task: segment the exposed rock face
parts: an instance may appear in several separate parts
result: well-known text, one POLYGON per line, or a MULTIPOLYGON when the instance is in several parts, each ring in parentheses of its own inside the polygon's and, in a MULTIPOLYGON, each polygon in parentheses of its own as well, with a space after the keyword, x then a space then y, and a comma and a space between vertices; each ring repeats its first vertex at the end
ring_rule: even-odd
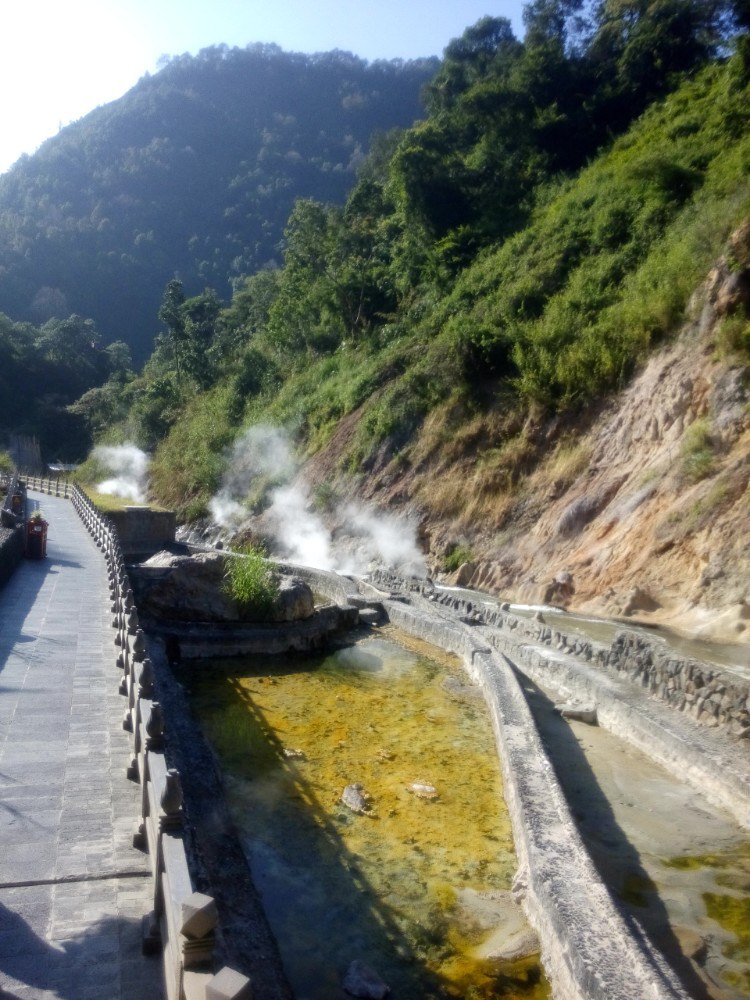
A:
POLYGON ((561 571, 555 577, 544 589, 542 596, 542 603, 549 605, 567 605, 571 600, 575 593, 575 588, 572 574, 567 571, 561 571))
POLYGON ((282 577, 279 584, 279 595, 269 619, 275 622, 289 622, 309 618, 314 613, 314 601, 311 589, 304 581, 297 577, 282 577))
MULTIPOLYGON (((677 339, 651 355, 629 385, 582 421, 574 444, 586 458, 580 470, 563 484, 550 485, 555 456, 547 470, 543 461, 508 502, 506 520, 487 531, 479 504, 473 497, 473 534, 468 525, 460 524, 476 555, 461 577, 461 585, 483 589, 524 602, 543 601, 606 615, 624 615, 665 624, 705 638, 750 642, 750 623, 739 611, 750 598, 750 549, 745 541, 750 534, 750 389, 747 363, 719 349, 723 319, 750 307, 750 221, 731 236, 728 259, 719 261, 690 303, 687 320, 677 339), (685 463, 695 424, 706 429, 708 457, 704 471, 690 476, 685 463), (575 576, 575 595, 564 596, 550 579, 563 568, 575 576)), ((433 523, 430 533, 439 545, 441 527, 433 523)))
MULTIPOLYGON (((134 589, 139 608, 147 616, 185 622, 236 622, 247 620, 224 586, 227 556, 219 552, 208 552, 191 555, 176 555, 163 550, 143 563, 132 575, 134 589)), ((314 610, 313 594, 309 586, 301 579, 294 577, 281 577, 279 584, 279 596, 266 621, 291 622, 310 617, 314 610)))
POLYGON ((622 615, 630 617, 638 611, 649 612, 659 609, 660 605, 659 602, 655 600, 646 592, 636 586, 629 593, 622 609, 622 615))

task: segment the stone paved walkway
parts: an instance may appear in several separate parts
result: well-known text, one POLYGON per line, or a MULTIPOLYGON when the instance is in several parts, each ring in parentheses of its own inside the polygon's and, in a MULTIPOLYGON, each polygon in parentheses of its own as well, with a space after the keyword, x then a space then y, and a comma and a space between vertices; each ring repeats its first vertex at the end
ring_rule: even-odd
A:
POLYGON ((77 1000, 161 1000, 160 958, 142 958, 140 944, 140 917, 151 908, 152 891, 147 858, 132 848, 131 837, 139 788, 124 777, 129 745, 121 726, 124 699, 117 693, 118 673, 115 666, 105 564, 69 501, 33 494, 49 522, 48 559, 23 562, 0 595, 0 997, 77 1000))

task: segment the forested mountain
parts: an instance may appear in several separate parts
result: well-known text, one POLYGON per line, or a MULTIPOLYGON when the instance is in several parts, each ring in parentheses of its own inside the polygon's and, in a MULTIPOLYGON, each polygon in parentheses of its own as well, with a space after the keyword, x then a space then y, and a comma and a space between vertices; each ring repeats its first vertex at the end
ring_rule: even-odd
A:
POLYGON ((0 180, 0 310, 16 319, 38 323, 76 313, 93 318, 105 339, 126 341, 141 360, 150 351, 158 324, 155 317, 165 283, 177 274, 191 294, 211 284, 222 298, 229 297, 231 280, 280 260, 279 243, 286 220, 298 196, 343 203, 374 133, 412 124, 422 113, 419 91, 437 69, 437 60, 368 63, 342 51, 309 56, 286 53, 271 45, 254 45, 244 49, 216 47, 171 59, 157 74, 145 77, 121 99, 99 108, 46 142, 35 155, 22 157, 0 180))
MULTIPOLYGON (((523 425, 527 410, 572 411, 623 385, 646 350, 670 333, 697 281, 719 251, 748 198, 748 4, 738 0, 535 0, 525 6, 526 37, 518 41, 504 18, 484 18, 447 47, 442 65, 426 89, 428 117, 411 128, 375 143, 343 208, 310 199, 297 201, 285 231, 283 268, 258 271, 239 284, 227 309, 210 290, 193 297, 177 280, 167 287, 159 314, 165 333, 145 369, 125 391, 96 390, 79 410, 95 429, 118 422, 146 448, 158 447, 157 481, 163 484, 163 499, 189 513, 202 509, 221 475, 222 451, 243 424, 268 417, 293 429, 309 453, 326 446, 343 418, 352 415, 340 464, 353 470, 408 456, 428 416, 440 409, 449 435, 502 403, 511 428, 523 425)), ((518 441, 493 445, 498 482, 513 479, 535 453, 518 441)))

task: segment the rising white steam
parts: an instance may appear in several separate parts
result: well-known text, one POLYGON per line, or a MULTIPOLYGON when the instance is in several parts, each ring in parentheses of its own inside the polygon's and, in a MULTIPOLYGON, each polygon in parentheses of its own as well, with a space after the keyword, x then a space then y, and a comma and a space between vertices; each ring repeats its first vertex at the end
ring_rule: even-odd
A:
POLYGON ((310 500, 304 489, 298 485, 289 485, 276 489, 271 496, 271 506, 266 514, 266 520, 273 531, 279 555, 293 562, 326 570, 337 569, 337 564, 331 549, 331 535, 318 515, 311 509, 310 500))
POLYGON ((348 570, 342 563, 339 567, 342 572, 363 573, 369 564, 381 563, 388 567, 396 568, 409 575, 424 575, 426 571, 426 561, 417 543, 415 526, 408 521, 389 514, 356 504, 348 504, 344 510, 344 529, 348 534, 357 538, 359 544, 354 549, 354 568, 348 570))
POLYGON ((219 493, 210 502, 209 507, 213 520, 222 527, 236 528, 248 517, 248 511, 242 501, 246 500, 252 488, 262 481, 286 482, 294 475, 295 467, 292 450, 287 436, 277 428, 269 425, 259 425, 250 428, 234 443, 219 493))
POLYGON ((93 452, 93 457, 111 473, 111 477, 97 484, 96 489, 101 493, 122 497, 142 504, 146 499, 150 458, 146 453, 131 443, 117 446, 97 446, 93 452))
POLYGON ((413 525, 394 516, 350 503, 334 512, 331 519, 338 524, 335 540, 319 515, 314 511, 306 485, 300 481, 290 441, 286 434, 274 426, 256 426, 247 431, 234 445, 221 489, 209 505, 215 522, 225 527, 238 528, 250 515, 243 501, 265 484, 267 507, 262 518, 263 528, 272 535, 275 554, 291 561, 322 569, 335 569, 341 572, 363 574, 376 562, 413 574, 423 574, 426 569, 424 557, 419 550, 413 525))

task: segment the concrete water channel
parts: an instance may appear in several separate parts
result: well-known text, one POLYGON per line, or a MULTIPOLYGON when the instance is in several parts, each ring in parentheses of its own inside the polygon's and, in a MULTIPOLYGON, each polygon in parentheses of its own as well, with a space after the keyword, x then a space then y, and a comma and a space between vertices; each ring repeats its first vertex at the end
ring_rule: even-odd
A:
MULTIPOLYGON (((631 918, 642 926, 679 974, 691 997, 729 998, 736 1000, 750 996, 750 834, 733 815, 711 803, 699 790, 608 729, 562 717, 558 707, 571 695, 567 684, 536 670, 533 681, 521 668, 519 674, 547 753, 596 867, 612 893, 631 918)), ((729 676, 750 677, 749 651, 745 645, 698 642, 666 631, 628 626, 629 630, 677 656, 692 656, 723 667, 729 676)), ((557 608, 505 605, 511 613, 553 623, 555 628, 602 643, 611 643, 625 624, 563 612, 557 608)), ((445 588, 444 592, 485 607, 497 607, 499 601, 477 591, 445 588)), ((734 743, 734 753, 747 764, 747 743, 741 740, 734 743)))
POLYGON ((540 969, 537 942, 510 891, 517 864, 488 714, 479 691, 468 683, 457 659, 390 629, 342 637, 336 650, 314 657, 282 656, 202 662, 181 673, 201 725, 213 744, 225 769, 228 799, 291 984, 298 1000, 345 1000, 344 984, 351 961, 364 961, 399 998, 543 998, 549 991, 540 969), (365 801, 362 813, 347 807, 341 799, 345 787, 360 784, 365 801))
MULTIPOLYGON (((523 646, 512 640, 509 656, 492 653, 496 632, 406 590, 396 599, 363 589, 401 629, 461 655, 466 673, 446 677, 439 689, 444 696, 453 686, 465 708, 487 700, 517 852, 491 832, 491 859, 484 860, 472 836, 491 815, 507 825, 494 784, 477 768, 480 788, 490 791, 494 806, 476 795, 469 820, 443 816, 437 833, 399 834, 399 811, 447 806, 451 796, 421 803, 406 792, 409 783, 442 785, 438 762, 447 755, 425 745, 403 775, 396 763, 414 737, 404 710, 356 699, 379 672, 394 690, 403 667, 394 673, 375 655, 376 670, 362 669, 373 653, 346 654, 338 666, 348 681, 339 693, 316 686, 337 672, 319 663, 204 664, 190 682, 194 703, 224 763, 227 790, 255 880, 260 887, 289 973, 299 997, 339 997, 348 959, 367 958, 395 987, 393 996, 542 996, 547 988, 532 962, 512 971, 481 962, 484 944, 513 936, 499 914, 509 897, 511 870, 518 867, 512 887, 541 938, 543 960, 556 995, 563 997, 722 997, 733 1000, 747 996, 748 837, 741 824, 713 803, 692 784, 661 768, 611 731, 563 720, 553 706, 561 699, 552 674, 537 685, 524 671, 523 646), (448 857, 455 837, 452 818, 463 824, 461 835, 487 881, 456 881, 448 857), (342 788, 356 780, 371 794, 374 817, 350 815, 340 801, 342 788), (471 896, 486 901, 481 928, 461 914, 471 896), (414 859, 424 854, 438 865, 434 873, 418 875, 414 859), (401 801, 383 792, 383 775, 392 775, 401 801), (396 829, 395 846, 379 842, 390 824, 396 829), (358 748, 350 730, 361 730, 364 744, 358 748), (402 885, 412 900, 399 899, 402 885)), ((700 751, 713 760, 726 760, 727 744, 675 713, 678 736, 689 742, 692 725, 700 751)), ((655 709, 631 702, 627 710, 641 712, 646 733, 662 726, 655 709)), ((734 741, 735 762, 726 772, 747 776, 745 743, 734 741)), ((441 712, 423 706, 410 714, 433 732, 441 712)), ((339 599, 363 600, 354 583, 336 581, 339 599)), ((485 743, 485 758, 498 759, 485 743)), ((456 783, 448 767, 448 790, 456 783)), ((456 721, 438 729, 451 733, 456 721)))

